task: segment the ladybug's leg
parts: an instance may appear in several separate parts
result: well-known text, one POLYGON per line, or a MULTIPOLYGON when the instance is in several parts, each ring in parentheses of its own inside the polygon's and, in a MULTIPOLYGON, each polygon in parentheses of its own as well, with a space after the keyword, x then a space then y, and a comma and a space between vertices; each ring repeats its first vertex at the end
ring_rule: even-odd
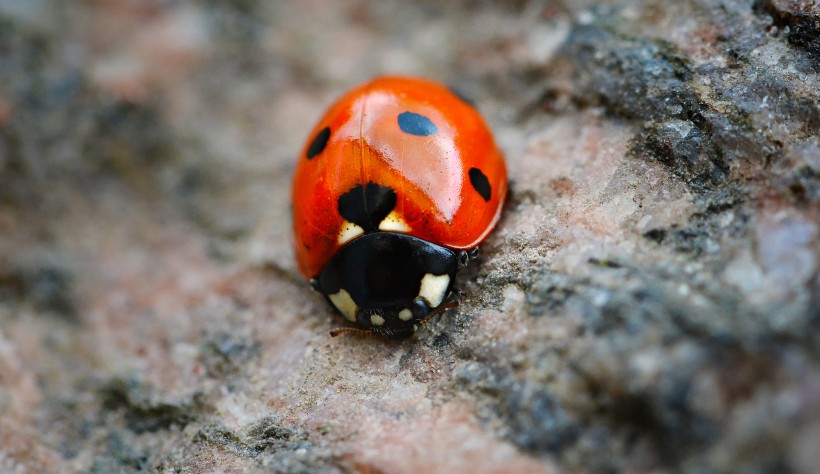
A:
POLYGON ((456 306, 457 306, 463 302, 466 296, 466 294, 464 291, 457 288, 452 288, 451 293, 447 301, 446 299, 445 303, 451 299, 456 299, 456 306))
POLYGON ((445 309, 449 309, 458 307, 461 303, 466 293, 457 288, 453 288, 445 300, 439 307, 442 311, 445 309))

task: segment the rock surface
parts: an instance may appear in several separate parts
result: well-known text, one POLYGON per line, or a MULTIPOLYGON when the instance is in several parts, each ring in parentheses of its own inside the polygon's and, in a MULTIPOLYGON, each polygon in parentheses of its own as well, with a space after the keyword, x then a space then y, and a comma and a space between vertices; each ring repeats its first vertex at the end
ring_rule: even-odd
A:
POLYGON ((0 0, 0 472, 559 472, 815 472, 820 453, 820 12, 812 0, 647 0, 502 2, 308 2, 122 0, 82 2, 0 0), (288 206, 290 173, 306 132, 336 95, 382 72, 437 77, 475 99, 506 153, 511 179, 509 202, 497 230, 483 246, 480 262, 459 280, 467 295, 463 305, 425 326, 412 341, 327 336, 340 322, 297 273, 292 257, 288 206))

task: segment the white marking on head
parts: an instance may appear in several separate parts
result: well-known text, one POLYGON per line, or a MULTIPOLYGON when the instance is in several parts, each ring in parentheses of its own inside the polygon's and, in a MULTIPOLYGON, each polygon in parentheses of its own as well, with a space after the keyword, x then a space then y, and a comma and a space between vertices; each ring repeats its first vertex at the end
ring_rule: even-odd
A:
POLYGON ((384 218, 378 226, 379 230, 386 231, 404 232, 408 232, 412 229, 399 214, 394 210, 393 210, 384 218))
POLYGON ((338 244, 342 245, 348 242, 354 238, 364 233, 364 230, 359 226, 355 224, 348 221, 344 221, 339 231, 337 239, 338 244))
POLYGON ((372 325, 376 326, 380 326, 384 324, 385 320, 381 315, 375 314, 371 314, 370 319, 372 325))
POLYGON ((438 307, 441 303, 446 295, 450 279, 449 275, 445 274, 441 275, 435 275, 428 273, 422 278, 420 287, 419 296, 425 299, 432 308, 438 307))
POLYGON ((329 298, 333 304, 345 318, 352 322, 356 322, 357 305, 347 291, 342 288, 339 292, 329 296, 329 298))
POLYGON ((412 319, 413 315, 410 309, 406 308, 401 310, 398 314, 399 319, 403 321, 408 321, 412 319))

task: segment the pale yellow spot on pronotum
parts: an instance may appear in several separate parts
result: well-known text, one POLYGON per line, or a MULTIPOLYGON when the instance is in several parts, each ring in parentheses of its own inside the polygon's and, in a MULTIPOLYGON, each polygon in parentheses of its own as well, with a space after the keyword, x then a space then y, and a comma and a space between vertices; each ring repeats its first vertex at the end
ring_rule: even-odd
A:
POLYGON ((399 319, 403 321, 409 321, 413 317, 412 313, 410 309, 405 308, 401 310, 398 314, 399 319))
POLYGON ((451 278, 447 274, 441 275, 435 275, 428 273, 422 278, 419 296, 423 298, 428 302, 430 306, 434 308, 439 306, 446 295, 447 289, 451 278))
POLYGON ((364 230, 359 226, 355 224, 348 221, 345 221, 342 225, 338 234, 337 241, 340 246, 348 242, 354 238, 364 233, 364 230))
POLYGON ((398 214, 394 209, 383 219, 379 225, 379 230, 385 231, 404 232, 408 232, 412 229, 405 221, 402 216, 398 214))
POLYGON ((333 295, 329 295, 329 298, 333 304, 345 318, 352 322, 356 321, 357 306, 350 295, 346 290, 342 289, 333 295))
POLYGON ((385 320, 383 317, 377 314, 372 314, 370 317, 371 324, 375 326, 380 326, 384 324, 385 320))

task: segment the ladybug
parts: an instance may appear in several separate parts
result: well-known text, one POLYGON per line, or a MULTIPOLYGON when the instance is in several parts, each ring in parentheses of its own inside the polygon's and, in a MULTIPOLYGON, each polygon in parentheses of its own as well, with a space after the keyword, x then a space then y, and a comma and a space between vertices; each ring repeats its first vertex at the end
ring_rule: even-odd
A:
POLYGON ((457 306, 460 292, 453 287, 455 275, 477 256, 477 247, 497 224, 507 191, 507 174, 504 160, 488 127, 473 105, 447 88, 429 80, 407 77, 381 77, 359 86, 341 97, 315 126, 299 156, 293 180, 292 197, 296 261, 301 272, 339 314, 360 328, 336 328, 331 335, 347 332, 369 332, 400 340, 411 336, 419 326, 445 309, 457 306))

